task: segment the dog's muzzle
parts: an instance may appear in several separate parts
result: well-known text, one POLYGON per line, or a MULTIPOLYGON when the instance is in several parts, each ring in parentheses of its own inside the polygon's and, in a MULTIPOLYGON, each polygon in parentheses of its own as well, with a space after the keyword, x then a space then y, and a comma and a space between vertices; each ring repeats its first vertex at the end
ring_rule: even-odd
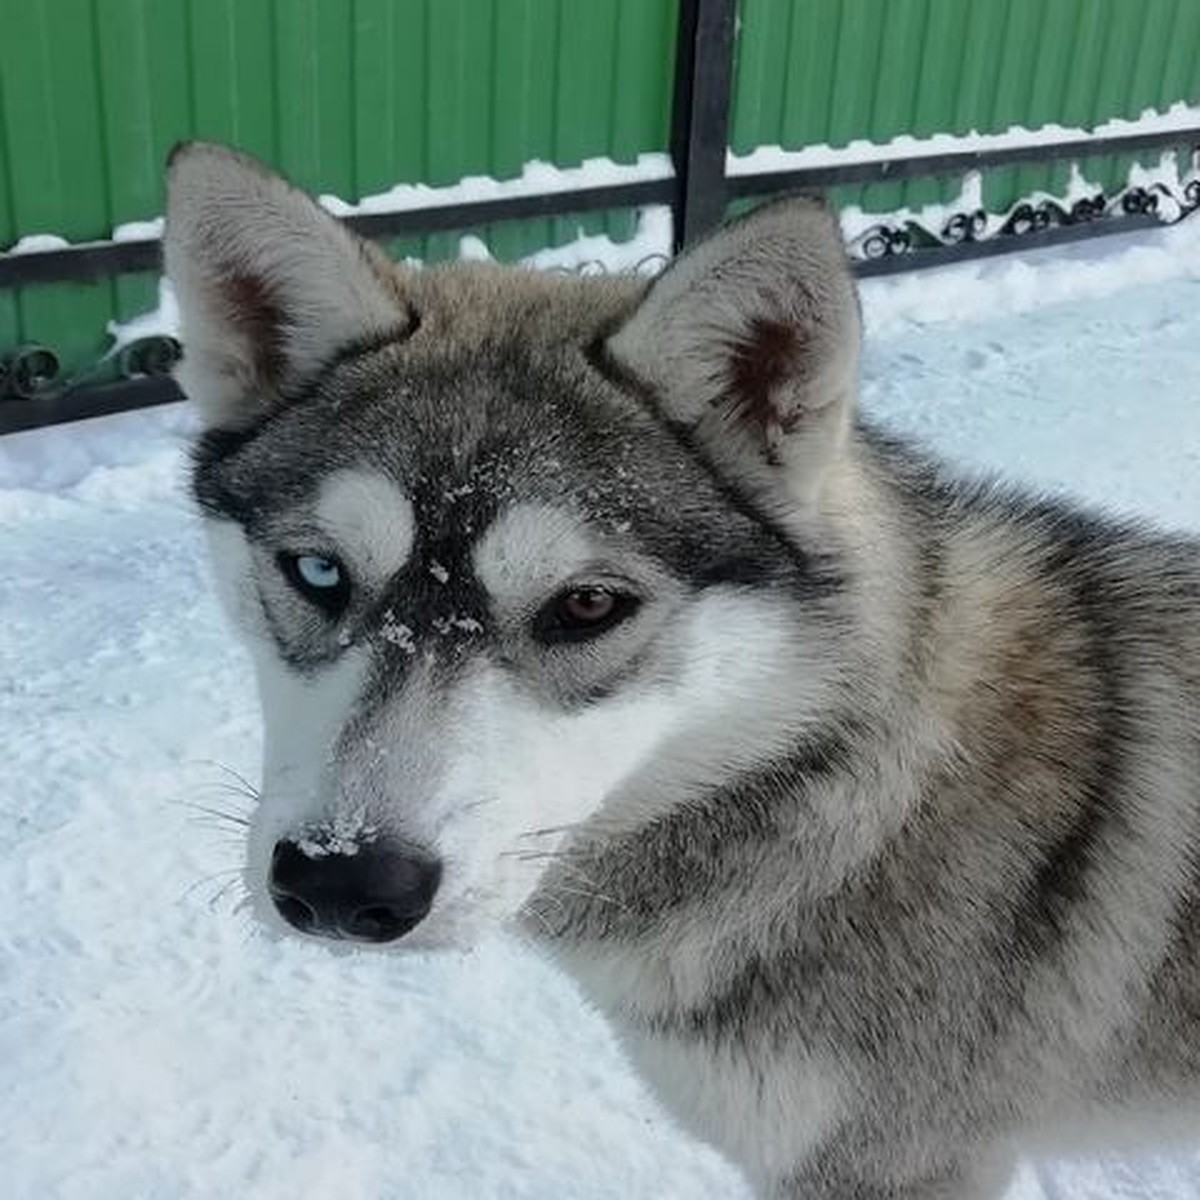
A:
POLYGON ((427 915, 441 880, 441 863, 410 845, 382 839, 352 846, 349 853, 322 851, 310 853, 306 845, 283 839, 274 846, 268 888, 277 909, 288 923, 305 934, 374 943, 390 942, 409 932, 427 915))

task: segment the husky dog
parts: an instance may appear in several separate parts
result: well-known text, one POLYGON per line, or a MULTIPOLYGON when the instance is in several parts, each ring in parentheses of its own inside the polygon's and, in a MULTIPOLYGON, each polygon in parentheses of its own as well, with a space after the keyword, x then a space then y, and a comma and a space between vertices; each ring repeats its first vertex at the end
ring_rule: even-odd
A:
POLYGON ((479 265, 418 270, 394 265, 277 176, 226 148, 189 143, 172 156, 165 251, 187 348, 178 378, 204 419, 193 475, 226 605, 254 652, 267 728, 262 796, 249 837, 247 881, 264 920, 317 937, 418 948, 462 944, 499 921, 524 926, 609 1017, 634 1063, 677 1119, 741 1166, 761 1196, 812 1200, 959 1200, 1000 1195, 1015 1154, 1126 1129, 1194 1128, 1200 1068, 1200 556, 1197 545, 989 486, 965 485, 855 416, 861 318, 835 221, 817 204, 796 199, 759 209, 686 253, 658 279, 565 278, 479 265))

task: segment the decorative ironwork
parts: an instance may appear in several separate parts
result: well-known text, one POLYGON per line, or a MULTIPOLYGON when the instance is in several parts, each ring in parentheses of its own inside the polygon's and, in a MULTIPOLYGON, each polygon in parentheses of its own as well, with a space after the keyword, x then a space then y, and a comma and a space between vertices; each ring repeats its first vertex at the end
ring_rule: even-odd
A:
MULTIPOLYGON (((1200 177, 1188 180, 1177 191, 1163 183, 1130 186, 1110 196, 1097 192, 1068 204, 1046 196, 1020 202, 1003 215, 991 218, 981 209, 954 213, 936 229, 912 217, 896 223, 882 222, 865 230, 850 242, 851 260, 868 265, 907 254, 920 259, 939 248, 962 247, 966 244, 1023 238, 1075 226, 1104 224, 1106 228, 1087 231, 1113 233, 1144 226, 1147 217, 1156 224, 1174 224, 1200 210, 1200 177)), ((948 261, 945 255, 934 255, 939 261, 948 261)), ((877 273, 868 269, 861 274, 877 273)), ((1003 248, 1018 249, 1010 244, 1003 248)))
POLYGON ((182 357, 182 346, 175 337, 167 335, 155 335, 133 341, 120 349, 116 356, 118 371, 121 378, 128 379, 168 376, 182 357))
POLYGON ((119 401, 111 410, 143 406, 136 400, 144 396, 150 404, 181 398, 169 375, 182 356, 182 347, 176 338, 168 335, 154 335, 132 341, 88 369, 64 381, 58 356, 43 345, 24 345, 0 360, 0 432, 9 432, 42 424, 57 423, 47 415, 62 413, 90 416, 75 411, 80 398, 94 391, 102 393, 107 403, 119 401), (119 403, 122 396, 130 398, 131 403, 119 403), (153 389, 139 386, 153 381, 153 389))
POLYGON ((44 394, 51 390, 60 373, 60 363, 56 354, 49 348, 41 345, 34 344, 21 346, 0 359, 0 397, 27 399, 44 394))

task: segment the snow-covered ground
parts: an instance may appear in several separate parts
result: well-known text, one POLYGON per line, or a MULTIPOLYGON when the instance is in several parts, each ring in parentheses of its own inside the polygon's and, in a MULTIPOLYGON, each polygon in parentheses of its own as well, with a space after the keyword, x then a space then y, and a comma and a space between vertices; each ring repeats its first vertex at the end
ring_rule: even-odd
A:
MULTIPOLYGON (((185 417, 175 408, 0 440, 0 1150, 0 1195, 11 1200, 307 1200, 486 1200, 746 1198, 735 1172, 672 1128, 624 1064, 601 1021, 534 954, 499 936, 464 957, 342 957, 296 941, 265 941, 236 910, 237 831, 203 809, 242 810, 235 772, 255 778, 259 728, 247 662, 225 631, 206 578, 200 532, 183 493, 185 417)), ((972 467, 989 467, 1105 505, 1200 530, 1200 219, 1176 229, 1043 255, 869 284, 866 406, 972 467)), ((1200 1195, 1200 1130, 1196 1150, 1132 1162, 1043 1164, 1023 1170, 1012 1200, 1173 1200, 1200 1195)))

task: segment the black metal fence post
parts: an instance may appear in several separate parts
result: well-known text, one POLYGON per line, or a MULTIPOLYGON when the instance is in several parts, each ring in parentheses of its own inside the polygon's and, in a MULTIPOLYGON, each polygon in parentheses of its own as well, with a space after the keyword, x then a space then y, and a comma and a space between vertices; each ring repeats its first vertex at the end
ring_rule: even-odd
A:
POLYGON ((731 99, 737 0, 680 0, 673 102, 671 148, 677 186, 674 220, 674 238, 677 251, 722 221, 727 201, 725 169, 731 99))

